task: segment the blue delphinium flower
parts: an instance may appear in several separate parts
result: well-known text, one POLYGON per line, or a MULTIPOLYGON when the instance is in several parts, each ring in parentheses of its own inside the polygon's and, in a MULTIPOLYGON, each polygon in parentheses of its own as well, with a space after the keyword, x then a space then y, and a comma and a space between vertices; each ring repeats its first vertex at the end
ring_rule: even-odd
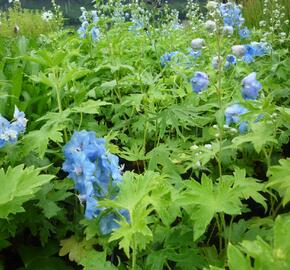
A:
POLYGON ((245 53, 242 59, 244 62, 249 63, 253 62, 254 61, 255 53, 255 49, 250 45, 244 45, 245 49, 245 53))
POLYGON ((91 12, 92 18, 93 23, 97 23, 99 20, 99 16, 98 18, 97 11, 96 10, 92 10, 91 12))
POLYGON ((181 52, 177 51, 173 51, 175 52, 166 53, 160 57, 160 60, 162 67, 165 67, 167 62, 170 62, 173 58, 174 57, 176 56, 181 52))
POLYGON ((85 8, 81 7, 82 14, 80 17, 81 25, 78 29, 77 32, 79 36, 81 39, 85 39, 90 36, 91 36, 93 42, 95 42, 99 40, 101 35, 100 34, 100 30, 97 26, 97 24, 99 20, 99 18, 96 10, 92 10, 91 12, 87 12, 85 8))
POLYGON ((95 26, 91 29, 91 33, 92 39, 95 43, 98 39, 99 41, 100 36, 100 32, 98 28, 95 26))
POLYGON ((228 26, 239 27, 243 24, 245 20, 244 19, 242 16, 241 10, 240 9, 236 4, 229 2, 230 3, 220 4, 219 10, 224 22, 224 25, 228 26))
MULTIPOLYGON (((241 104, 236 103, 231 105, 226 108, 225 113, 226 121, 226 125, 230 125, 233 123, 239 123, 240 121, 240 115, 244 114, 248 112, 248 110, 240 105, 241 104)), ((247 130, 248 123, 245 121, 244 121, 240 123, 239 127, 239 131, 242 133, 246 132, 247 130)))
POLYGON ((250 44, 254 51, 255 56, 263 56, 269 54, 271 50, 271 46, 268 43, 264 42, 251 42, 251 44, 250 44))
POLYGON ((86 27, 82 25, 82 26, 79 27, 77 31, 78 34, 81 39, 85 39, 86 37, 87 27, 86 27))
MULTIPOLYGON (((65 160, 62 168, 75 183, 75 188, 79 193, 80 200, 86 202, 85 217, 89 219, 96 217, 102 213, 105 209, 98 208, 98 200, 106 197, 113 198, 115 197, 118 191, 117 183, 121 182, 121 173, 119 165, 119 157, 108 152, 105 145, 105 140, 102 138, 97 138, 95 132, 89 131, 74 132, 74 133, 71 139, 64 147, 65 160)), ((113 225, 106 222, 108 230, 103 230, 107 233, 110 228, 114 228, 118 224, 113 225)), ((100 228, 104 225, 100 224, 100 228)))
POLYGON ((247 27, 243 27, 245 28, 241 28, 239 31, 239 34, 241 38, 241 39, 245 39, 250 37, 251 33, 251 32, 247 27))
POLYGON ((259 92, 259 91, 262 87, 261 83, 260 82, 256 80, 256 73, 254 72, 252 72, 242 80, 242 92, 241 90, 242 95, 245 100, 253 100, 257 99, 259 92))
POLYGON ((254 61, 256 56, 257 57, 258 57, 266 55, 271 51, 271 47, 268 43, 262 42, 251 42, 251 44, 240 45, 236 45, 232 46, 232 48, 233 54, 234 54, 238 57, 242 57, 242 60, 245 62, 250 63, 254 61))
POLYGON ((1 148, 6 144, 8 140, 7 139, 7 135, 5 135, 7 129, 9 129, 10 123, 8 120, 0 115, 0 148, 1 148))
POLYGON ((200 71, 196 72, 195 71, 194 77, 190 80, 192 87, 193 91, 196 93, 200 93, 203 89, 207 88, 207 87, 209 83, 208 75, 203 72, 198 72, 200 71))
POLYGON ((246 133, 248 130, 248 122, 246 121, 244 121, 240 123, 239 128, 239 132, 242 134, 246 133))
POLYGON ((233 55, 227 55, 226 60, 225 67, 226 69, 230 67, 232 65, 236 65, 237 61, 236 62, 236 57, 233 55))
POLYGON ((219 62, 222 62, 223 61, 222 57, 216 56, 212 58, 212 60, 211 64, 214 69, 218 69, 219 67, 219 62))
POLYGON ((15 105, 14 116, 13 114, 14 117, 12 121, 10 122, 5 118, 0 115, 0 148, 5 146, 8 143, 15 143, 18 139, 19 135, 25 132, 26 128, 27 120, 25 116, 24 112, 20 112, 18 108, 15 105))
POLYGON ((192 50, 192 48, 189 52, 189 56, 193 57, 195 60, 199 58, 201 55, 201 50, 192 50))

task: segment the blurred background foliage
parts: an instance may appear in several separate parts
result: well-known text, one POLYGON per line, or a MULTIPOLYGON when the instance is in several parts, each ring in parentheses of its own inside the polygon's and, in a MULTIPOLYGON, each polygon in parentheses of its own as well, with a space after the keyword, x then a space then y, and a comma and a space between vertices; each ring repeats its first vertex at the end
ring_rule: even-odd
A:
MULTIPOLYGON (((94 1, 90 0, 57 0, 56 3, 61 6, 64 16, 66 19, 66 24, 75 25, 79 24, 80 8, 82 6, 89 10, 93 8, 94 1)), ((263 19, 263 4, 266 0, 239 0, 235 1, 243 5, 244 16, 248 25, 248 26, 255 27, 259 26, 259 22, 263 19)), ((52 9, 52 5, 50 0, 21 0, 21 4, 23 8, 27 9, 31 9, 46 10, 52 9)), ((168 3, 174 8, 180 10, 180 18, 183 19, 185 14, 186 0, 168 0, 168 3)), ((289 19, 290 15, 290 0, 269 0, 270 3, 278 3, 284 6, 286 11, 286 15, 289 19)), ((0 0, 0 9, 7 9, 9 6, 8 0, 0 0)), ((205 0, 197 0, 194 2, 200 3, 201 6, 204 6, 206 2, 205 0)), ((164 3, 164 0, 160 1, 164 3)))

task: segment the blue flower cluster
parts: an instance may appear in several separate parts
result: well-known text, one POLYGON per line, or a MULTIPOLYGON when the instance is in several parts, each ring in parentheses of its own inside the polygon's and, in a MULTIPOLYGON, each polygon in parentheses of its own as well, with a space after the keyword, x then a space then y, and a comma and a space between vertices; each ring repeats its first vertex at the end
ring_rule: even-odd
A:
MULTIPOLYGON (((261 83, 260 82, 256 80, 256 73, 252 72, 242 80, 242 88, 241 92, 242 96, 245 100, 256 100, 258 96, 259 91, 262 87, 261 83)), ((237 103, 232 105, 231 105, 225 110, 226 124, 226 125, 230 125, 232 123, 236 123, 240 122, 240 115, 244 114, 248 112, 248 110, 239 104, 237 103)), ((242 121, 239 125, 239 129, 240 133, 244 133, 247 131, 248 127, 248 122, 246 121, 242 121)), ((259 121, 263 116, 261 114, 255 121, 259 121)))
POLYGON ((240 45, 234 45, 232 48, 233 53, 237 56, 242 58, 243 61, 249 63, 253 62, 255 57, 260 57, 269 54, 271 47, 268 43, 264 42, 251 42, 250 44, 240 45))
POLYGON ((250 37, 251 33, 251 32, 247 27, 243 27, 245 28, 241 28, 239 31, 239 34, 241 38, 242 39, 246 39, 250 37))
POLYGON ((87 11, 83 7, 81 8, 82 14, 79 18, 82 24, 81 25, 78 29, 77 32, 80 37, 80 38, 84 39, 86 38, 88 33, 90 33, 90 35, 93 41, 95 42, 100 39, 100 31, 98 27, 96 26, 99 20, 99 18, 96 10, 91 11, 90 13, 87 11))
MULTIPOLYGON (((224 66, 225 69, 229 69, 232 66, 236 65, 237 61, 236 62, 236 57, 233 55, 227 55, 226 58, 226 62, 224 66)), ((212 63, 211 61, 212 66, 214 69, 218 69, 219 67, 219 61, 223 62, 222 61, 222 57, 215 56, 214 58, 213 56, 212 63)))
MULTIPOLYGON (((226 125, 228 125, 228 126, 233 123, 238 123, 240 120, 240 115, 244 114, 248 112, 248 110, 239 104, 237 103, 238 104, 233 104, 226 108, 225 113, 226 121, 226 125)), ((244 122, 240 123, 239 128, 240 133, 245 133, 247 130, 248 125, 246 121, 242 121, 244 122)))
POLYGON ((255 100, 257 99, 259 90, 263 87, 262 86, 260 82, 256 80, 256 73, 254 72, 252 72, 242 80, 242 92, 241 90, 242 95, 245 100, 255 100))
POLYGON ((223 17, 224 25, 229 26, 237 27, 241 27, 245 20, 244 19, 242 16, 242 13, 240 8, 235 3, 229 2, 227 3, 221 3, 219 8, 221 16, 223 17))
POLYGON ((74 133, 70 141, 65 145, 64 149, 65 161, 62 168, 75 183, 75 187, 79 194, 80 201, 86 201, 85 217, 89 219, 100 216, 100 232, 104 234, 110 233, 112 229, 117 227, 118 225, 115 221, 120 215, 124 215, 128 221, 129 217, 125 210, 123 210, 118 213, 107 212, 106 209, 98 208, 98 200, 105 198, 114 198, 118 191, 117 183, 121 182, 121 174, 119 164, 119 160, 117 156, 110 153, 106 150, 105 143, 105 139, 101 138, 97 138, 95 132, 89 131, 74 132, 74 133))
POLYGON ((165 67, 167 62, 170 62, 173 58, 179 54, 181 53, 178 51, 173 51, 175 52, 166 53, 160 57, 160 60, 162 67, 165 67))
POLYGON ((219 10, 224 22, 224 26, 235 27, 239 28, 239 34, 242 39, 249 38, 251 33, 249 29, 247 27, 241 28, 245 20, 242 15, 242 13, 240 7, 234 3, 230 2, 224 4, 223 3, 219 5, 219 10))
POLYGON ((230 68, 230 66, 235 65, 236 65, 237 61, 235 56, 230 54, 231 55, 227 55, 226 60, 225 67, 226 69, 230 68))
POLYGON ((17 141, 20 134, 25 132, 26 128, 27 120, 23 111, 21 113, 15 105, 15 109, 13 117, 14 117, 12 121, 10 122, 5 118, 0 115, 0 148, 4 147, 7 143, 14 143, 17 141))
POLYGON ((193 91, 196 93, 200 93, 203 89, 207 88, 207 87, 209 83, 208 75, 203 72, 198 72, 200 71, 196 72, 190 81, 192 86, 193 91))
POLYGON ((195 60, 199 58, 201 55, 201 50, 195 50, 191 49, 193 50, 189 50, 189 56, 193 57, 195 60))

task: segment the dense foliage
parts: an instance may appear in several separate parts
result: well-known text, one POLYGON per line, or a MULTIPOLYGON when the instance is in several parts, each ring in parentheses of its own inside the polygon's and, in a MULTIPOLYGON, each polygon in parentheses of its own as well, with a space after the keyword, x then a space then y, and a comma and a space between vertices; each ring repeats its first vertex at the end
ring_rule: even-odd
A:
MULTIPOLYGON (((289 35, 289 27, 277 17, 274 28, 264 23, 262 28, 247 28, 241 7, 233 3, 208 2, 206 16, 201 13, 198 5, 189 0, 186 6, 187 20, 181 24, 177 10, 171 10, 167 4, 160 6, 157 1, 123 3, 119 1, 110 1, 110 6, 97 0, 95 10, 80 9, 80 26, 76 29, 61 29, 62 17, 57 10, 34 15, 42 19, 43 32, 30 35, 28 29, 10 29, 12 17, 5 15, 0 26, 0 184, 0 269, 83 269, 87 270, 138 269, 225 269, 286 270, 290 268, 290 159, 289 144, 290 126, 289 35), (46 28, 45 22, 54 27, 46 28)), ((23 23, 28 20, 17 1, 9 12, 22 16, 23 23)))

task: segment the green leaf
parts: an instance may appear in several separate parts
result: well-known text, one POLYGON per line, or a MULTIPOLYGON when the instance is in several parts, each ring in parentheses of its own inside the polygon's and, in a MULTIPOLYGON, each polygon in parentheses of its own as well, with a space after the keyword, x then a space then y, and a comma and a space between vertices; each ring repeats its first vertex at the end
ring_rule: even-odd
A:
POLYGON ((71 236, 70 238, 66 239, 60 241, 61 248, 59 252, 59 256, 64 256, 68 254, 69 256, 70 261, 76 261, 78 264, 88 251, 93 250, 93 245, 96 244, 96 239, 79 241, 74 237, 76 236, 71 236))
POLYGON ((77 80, 89 74, 91 71, 87 69, 81 69, 80 67, 76 67, 72 69, 68 71, 67 71, 61 79, 60 87, 64 87, 68 82, 77 80))
POLYGON ((270 167, 267 173, 269 177, 269 182, 266 187, 272 187, 279 192, 279 193, 283 198, 283 202, 282 200, 284 207, 290 200, 290 158, 286 158, 288 159, 283 159, 279 160, 280 165, 270 167))
POLYGON ((81 258, 80 263, 83 267, 84 266, 83 270, 96 270, 97 267, 97 269, 106 270, 117 270, 117 268, 113 265, 110 262, 106 261, 106 256, 105 252, 98 252, 94 250, 90 250, 81 258))
POLYGON ((24 168, 24 165, 20 165, 14 168, 9 167, 6 172, 2 169, 0 169, 0 179, 2 191, 0 194, 0 218, 7 218, 9 214, 13 214, 24 211, 22 204, 27 201, 34 197, 36 192, 40 189, 40 187, 51 180, 55 176, 49 175, 40 175, 40 169, 35 169, 32 167, 24 168))
POLYGON ((242 252, 230 243, 228 246, 228 254, 229 266, 231 270, 238 270, 236 269, 243 270, 247 270, 251 269, 251 265, 249 260, 242 254, 242 252))
POLYGON ((109 105, 112 104, 101 100, 89 100, 85 102, 84 102, 78 106, 73 108, 72 111, 73 112, 80 113, 95 114, 99 114, 100 112, 100 107, 103 106, 109 105))
POLYGON ((282 216, 278 216, 275 221, 273 231, 272 237, 272 241, 268 243, 258 235, 255 241, 250 241, 246 240, 242 242, 240 247, 229 245, 229 262, 231 270, 240 269, 252 269, 275 270, 288 269, 290 264, 290 218, 289 214, 282 216), (240 249, 246 254, 247 258, 238 250, 240 249), (253 268, 250 268, 250 265, 253 265, 253 268), (250 264, 250 257, 252 262, 250 264))
POLYGON ((260 181, 254 178, 248 177, 246 177, 246 171, 247 170, 243 169, 236 168, 234 174, 234 188, 241 194, 240 198, 245 199, 251 198, 258 203, 262 205, 265 209, 266 211, 267 207, 266 200, 259 192, 263 192, 264 190, 264 185, 263 183, 259 183, 260 181))
POLYGON ((235 146, 236 147, 246 142, 251 142, 254 146, 255 150, 259 153, 262 149, 262 147, 271 144, 276 144, 277 142, 273 134, 273 126, 264 122, 260 122, 262 123, 255 123, 252 127, 252 132, 248 133, 244 135, 241 135, 233 139, 233 142, 235 146))
POLYGON ((225 182, 218 182, 217 184, 213 184, 212 180, 207 177, 208 176, 203 175, 200 183, 193 181, 186 181, 185 185, 187 188, 177 202, 181 205, 180 206, 185 208, 191 218, 194 222, 194 240, 196 240, 205 232, 206 228, 211 221, 215 214, 220 212, 225 213, 230 215, 234 215, 241 214, 241 210, 242 206, 241 202, 239 198, 239 194, 231 185, 231 183, 225 182))
POLYGON ((117 85, 117 84, 116 80, 112 80, 112 81, 102 83, 101 88, 105 90, 110 90, 114 89, 117 85))
POLYGON ((39 130, 35 130, 30 132, 24 136, 23 141, 24 145, 23 149, 23 153, 27 154, 31 151, 36 149, 38 153, 41 158, 43 158, 48 147, 49 142, 50 140, 57 143, 62 143, 63 141, 63 136, 61 132, 62 128, 57 126, 44 126, 39 130))
POLYGON ((118 195, 114 201, 107 200, 100 202, 101 206, 113 207, 121 209, 128 209, 130 216, 130 224, 124 218, 118 222, 120 226, 119 228, 113 231, 109 241, 119 240, 119 247, 123 249, 128 258, 130 255, 130 249, 134 246, 138 251, 145 249, 147 245, 151 241, 153 236, 148 224, 152 222, 149 216, 153 209, 151 202, 155 199, 150 197, 151 191, 161 186, 165 181, 165 177, 151 171, 147 171, 142 175, 138 175, 131 172, 126 172, 123 177, 123 181, 120 185, 120 190, 118 195))

